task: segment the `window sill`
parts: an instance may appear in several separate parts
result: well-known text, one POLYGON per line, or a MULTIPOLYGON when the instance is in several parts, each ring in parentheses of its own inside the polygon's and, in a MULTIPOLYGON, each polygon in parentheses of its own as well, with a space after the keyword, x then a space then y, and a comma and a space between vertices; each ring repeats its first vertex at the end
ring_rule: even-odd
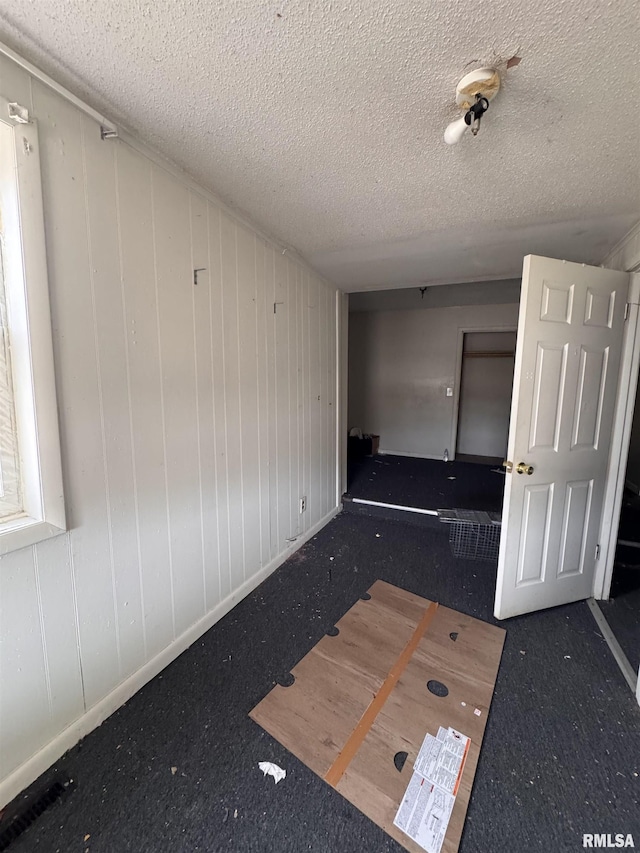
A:
POLYGON ((0 556, 22 549, 54 537, 66 532, 66 530, 50 523, 24 515, 18 518, 0 524, 0 556))

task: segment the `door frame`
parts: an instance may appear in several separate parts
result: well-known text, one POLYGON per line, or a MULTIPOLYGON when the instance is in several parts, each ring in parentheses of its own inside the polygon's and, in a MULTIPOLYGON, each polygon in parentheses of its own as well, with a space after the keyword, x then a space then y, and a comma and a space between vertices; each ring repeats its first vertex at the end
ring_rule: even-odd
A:
POLYGON ((348 418, 348 359, 349 345, 348 341, 349 329, 349 294, 337 289, 336 294, 336 399, 336 493, 335 497, 336 506, 340 506, 343 494, 347 491, 347 454, 348 442, 347 438, 348 418))
POLYGON ((458 327, 456 355, 453 390, 453 403, 450 445, 450 458, 453 462, 456 457, 459 413, 463 360, 464 335, 470 333, 513 332, 517 332, 517 325, 472 326, 458 327))
POLYGON ((618 390, 611 440, 611 446, 606 478, 605 493, 600 530, 600 557, 597 563, 594 577, 593 594, 594 599, 608 599, 610 595, 623 494, 638 380, 640 361, 640 271, 640 257, 629 264, 630 280, 628 300, 628 316, 625 324, 618 390))

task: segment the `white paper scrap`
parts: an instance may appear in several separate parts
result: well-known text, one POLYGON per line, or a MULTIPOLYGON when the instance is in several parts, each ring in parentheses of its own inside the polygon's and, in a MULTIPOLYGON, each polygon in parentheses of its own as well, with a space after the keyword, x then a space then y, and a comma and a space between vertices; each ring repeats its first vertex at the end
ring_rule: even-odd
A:
POLYGON ((469 743, 469 738, 452 729, 447 730, 440 727, 437 738, 427 734, 414 764, 414 770, 428 780, 434 783, 439 787, 455 796, 464 765, 469 743))
POLYGON ((269 775, 273 777, 276 784, 286 777, 286 771, 275 764, 271 762, 264 761, 258 763, 258 767, 262 770, 265 776, 269 775))
POLYGON ((393 823, 429 853, 440 853, 455 800, 471 740, 452 728, 446 729, 440 726, 437 737, 427 734, 414 764, 414 772, 393 823))
POLYGON ((428 853, 440 853, 455 800, 455 797, 447 793, 425 779, 418 773, 414 772, 395 819, 393 823, 420 845, 428 853))

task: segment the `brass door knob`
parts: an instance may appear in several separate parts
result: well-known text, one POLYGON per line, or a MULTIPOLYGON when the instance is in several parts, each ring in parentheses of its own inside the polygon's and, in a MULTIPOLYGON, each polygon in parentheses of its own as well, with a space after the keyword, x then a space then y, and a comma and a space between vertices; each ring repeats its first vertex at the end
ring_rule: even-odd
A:
POLYGON ((507 460, 503 461, 502 466, 505 467, 507 473, 512 473, 513 469, 513 464, 510 460, 507 460))
POLYGON ((516 469, 518 474, 525 474, 529 475, 533 474, 534 470, 533 466, 527 464, 522 462, 517 465, 516 469))

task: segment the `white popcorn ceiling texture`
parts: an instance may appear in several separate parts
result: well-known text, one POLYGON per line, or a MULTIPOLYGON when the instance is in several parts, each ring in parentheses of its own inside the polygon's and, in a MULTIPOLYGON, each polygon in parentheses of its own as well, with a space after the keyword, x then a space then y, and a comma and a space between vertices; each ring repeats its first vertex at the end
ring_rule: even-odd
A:
POLYGON ((316 267, 347 291, 518 275, 525 252, 542 253, 596 263, 640 216, 640 138, 637 106, 640 80, 640 17, 636 0, 466 0, 341 0, 196 0, 44 0, 4 0, 0 37, 51 75, 178 164, 276 238, 294 247, 316 267), (476 139, 468 134, 458 146, 448 147, 442 141, 444 127, 458 114, 453 106, 456 82, 469 68, 518 52, 523 62, 509 71, 476 139))

